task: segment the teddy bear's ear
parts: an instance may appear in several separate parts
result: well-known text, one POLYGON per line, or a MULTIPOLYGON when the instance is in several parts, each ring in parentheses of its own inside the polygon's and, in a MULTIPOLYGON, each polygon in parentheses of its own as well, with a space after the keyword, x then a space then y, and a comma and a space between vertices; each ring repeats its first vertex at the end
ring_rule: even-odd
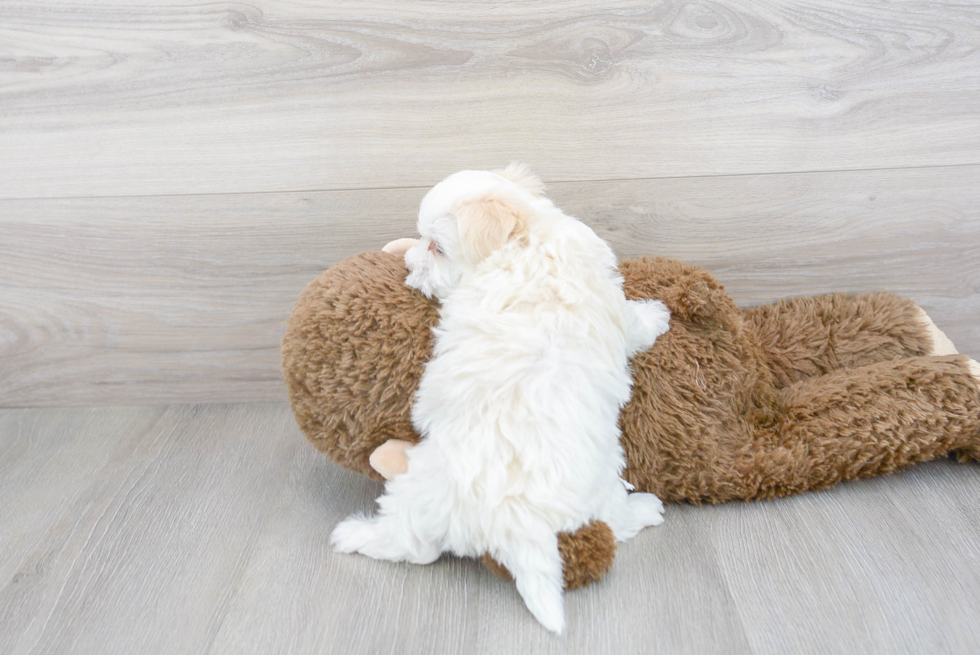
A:
POLYGON ((528 166, 522 163, 513 162, 505 168, 494 172, 520 186, 536 197, 543 197, 545 187, 539 176, 531 172, 528 166))

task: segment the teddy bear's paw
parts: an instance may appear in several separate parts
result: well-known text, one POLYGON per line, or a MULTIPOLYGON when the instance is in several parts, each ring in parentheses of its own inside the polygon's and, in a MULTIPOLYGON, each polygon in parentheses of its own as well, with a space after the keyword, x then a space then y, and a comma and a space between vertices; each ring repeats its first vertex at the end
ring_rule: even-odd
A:
POLYGON ((628 300, 629 312, 627 327, 628 347, 631 354, 649 349, 655 342, 657 338, 669 330, 670 311, 660 300, 628 300))
POLYGON ((938 356, 958 354, 958 350, 948 337, 940 330, 922 308, 918 308, 920 321, 924 326, 929 335, 932 342, 932 348, 927 354, 933 356, 938 356))
POLYGON ((369 457, 369 465, 387 480, 391 479, 406 472, 408 468, 407 451, 414 445, 407 441, 396 439, 389 439, 373 451, 369 457))

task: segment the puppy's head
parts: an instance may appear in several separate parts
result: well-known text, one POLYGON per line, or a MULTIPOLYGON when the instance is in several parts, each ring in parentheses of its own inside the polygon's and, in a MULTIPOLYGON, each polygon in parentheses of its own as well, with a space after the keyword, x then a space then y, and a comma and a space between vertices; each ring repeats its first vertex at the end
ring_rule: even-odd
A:
POLYGON ((451 175, 430 190, 421 203, 418 224, 420 241, 405 254, 405 262, 410 272, 405 283, 420 290, 427 296, 439 299, 445 298, 459 283, 463 276, 498 249, 525 236, 534 214, 533 204, 540 198, 543 187, 539 179, 522 165, 513 164, 501 171, 464 171, 451 175))

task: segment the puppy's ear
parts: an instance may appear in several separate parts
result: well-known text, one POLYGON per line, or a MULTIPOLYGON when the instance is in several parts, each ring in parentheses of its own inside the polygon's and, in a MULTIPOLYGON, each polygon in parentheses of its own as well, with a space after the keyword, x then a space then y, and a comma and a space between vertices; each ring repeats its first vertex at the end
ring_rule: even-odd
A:
POLYGON ((455 207, 455 214, 457 219, 461 243, 466 253, 471 259, 482 260, 506 243, 510 239, 522 233, 526 224, 526 211, 511 200, 493 196, 485 196, 462 202, 455 207))
POLYGON ((522 163, 512 162, 506 168, 494 172, 520 186, 536 197, 543 197, 545 187, 540 177, 531 172, 528 166, 522 163))

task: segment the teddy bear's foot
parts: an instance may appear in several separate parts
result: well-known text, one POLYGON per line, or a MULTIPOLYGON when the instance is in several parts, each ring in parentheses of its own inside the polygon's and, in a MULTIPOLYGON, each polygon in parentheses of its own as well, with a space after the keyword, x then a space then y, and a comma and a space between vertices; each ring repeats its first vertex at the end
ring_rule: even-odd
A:
POLYGON ((373 451, 369 457, 369 465, 387 480, 391 480, 396 476, 404 473, 408 470, 407 450, 415 444, 399 439, 389 439, 373 451))
POLYGON ((925 311, 920 307, 918 307, 919 317, 931 339, 932 343, 932 350, 926 354, 933 356, 938 356, 958 354, 958 351, 951 341, 935 324, 925 311))
MULTIPOLYGON (((973 461, 980 461, 980 445, 971 446, 959 449, 955 453, 956 459, 961 462, 965 463, 973 461)), ((967 367, 979 390, 980 388, 980 362, 971 359, 967 361, 967 367)), ((975 435, 975 441, 980 443, 980 433, 975 435)))

